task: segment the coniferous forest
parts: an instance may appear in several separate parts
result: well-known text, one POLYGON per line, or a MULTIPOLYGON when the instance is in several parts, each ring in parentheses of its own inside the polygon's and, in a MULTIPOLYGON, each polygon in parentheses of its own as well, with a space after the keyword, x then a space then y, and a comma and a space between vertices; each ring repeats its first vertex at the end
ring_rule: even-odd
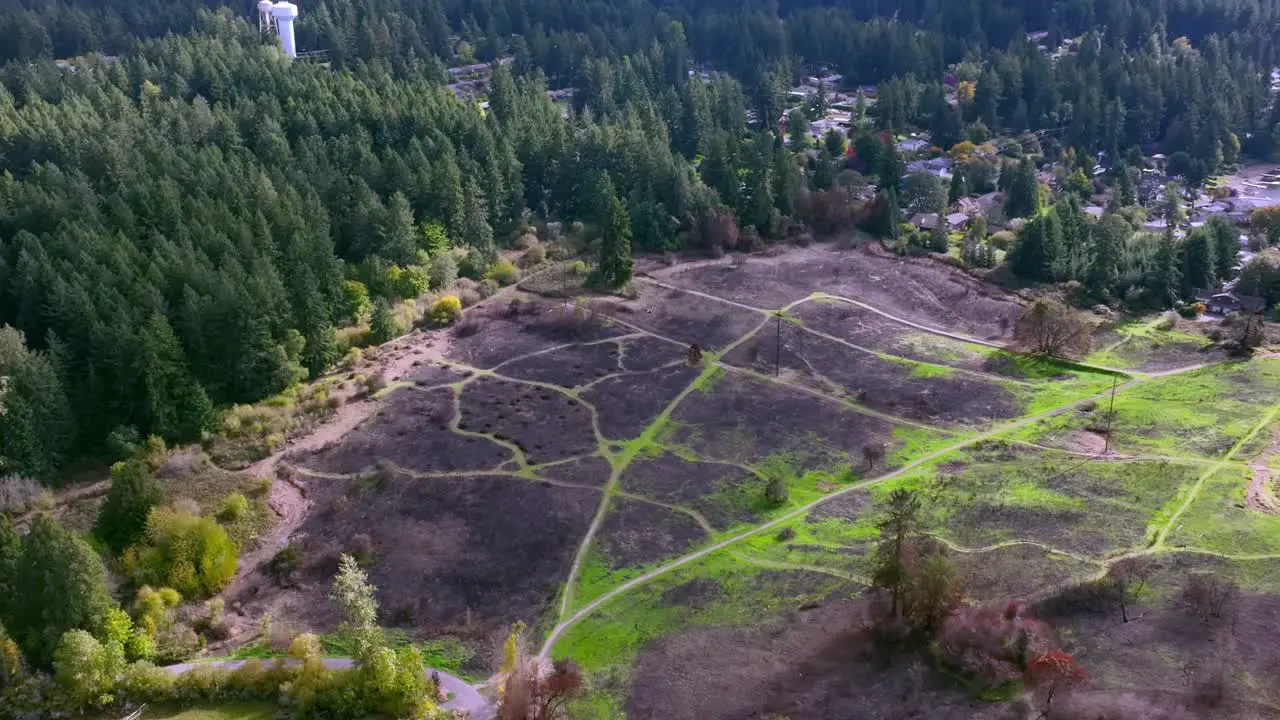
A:
MULTIPOLYGON (((253 7, 153 0, 49 3, 15 0, 0 20, 0 367, 0 472, 51 478, 76 458, 99 453, 114 439, 158 435, 172 441, 192 441, 213 426, 220 406, 261 399, 332 365, 343 353, 335 332, 359 317, 346 283, 360 279, 375 296, 397 296, 377 283, 388 267, 422 267, 452 247, 468 251, 462 272, 480 278, 502 249, 533 224, 551 222, 625 225, 635 251, 716 250, 739 240, 723 221, 731 217, 751 243, 776 242, 802 231, 833 232, 848 220, 831 207, 867 181, 894 189, 881 205, 897 208, 901 162, 879 133, 919 127, 957 143, 968 125, 1008 135, 1044 129, 1045 151, 1103 157, 1118 178, 1131 148, 1176 151, 1192 179, 1242 157, 1270 158, 1280 141, 1270 73, 1278 61, 1279 0, 1076 0, 1032 3, 1010 0, 693 1, 330 0, 304 6, 297 32, 301 48, 327 51, 328 63, 291 62, 257 32, 253 7), (847 84, 880 86, 865 132, 808 150, 780 142, 786 90, 820 64, 845 75, 847 84), (516 60, 492 75, 486 113, 445 88, 446 67, 510 55, 516 60), (951 67, 972 78, 973 97, 958 106, 944 101, 943 78, 951 67), (1078 52, 1054 61, 1027 38, 1044 31, 1048 46, 1079 36, 1078 52), (567 110, 545 93, 565 86, 578 90, 567 110)), ((1024 252, 1011 258, 1033 279, 1040 261, 1024 252)), ((1098 282, 1116 284, 1117 258, 1098 282)))

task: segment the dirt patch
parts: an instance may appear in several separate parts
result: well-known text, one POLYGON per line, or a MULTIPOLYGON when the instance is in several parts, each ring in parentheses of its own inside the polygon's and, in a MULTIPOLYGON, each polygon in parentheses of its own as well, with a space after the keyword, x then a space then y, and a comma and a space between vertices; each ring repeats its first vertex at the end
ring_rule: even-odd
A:
POLYGON ((461 412, 458 428, 469 432, 484 433, 512 443, 522 450, 532 464, 551 462, 591 453, 597 448, 590 411, 573 398, 556 391, 486 377, 469 384, 462 392, 460 403, 461 412))
POLYGON ((505 308, 486 308, 481 312, 469 311, 467 318, 477 328, 470 336, 454 338, 446 356, 450 359, 480 368, 489 369, 523 355, 548 350, 560 345, 589 342, 620 336, 625 332, 608 323, 605 317, 564 308, 560 303, 540 301, 526 301, 519 313, 513 314, 505 308))
POLYGON ((614 341, 584 345, 574 345, 523 358, 501 366, 499 372, 504 376, 553 384, 568 388, 584 385, 600 378, 620 371, 620 348, 614 341))
POLYGON ((868 493, 861 492, 851 492, 827 501, 814 508, 806 517, 806 521, 812 523, 821 522, 828 519, 838 519, 855 521, 865 516, 871 509, 871 499, 868 493))
POLYGON ((609 566, 613 569, 646 565, 690 551, 696 543, 706 538, 704 530, 688 515, 648 503, 619 498, 614 500, 604 523, 596 536, 596 542, 609 560, 609 566))
POLYGON ((1270 462, 1273 456, 1280 452, 1280 433, 1275 433, 1272 438, 1272 444, 1251 466, 1253 476, 1246 494, 1246 504, 1249 509, 1270 514, 1280 514, 1280 480, 1277 480, 1270 467, 1270 462))
POLYGON ((305 451, 290 456, 299 466, 327 473, 350 473, 363 472, 373 468, 378 460, 385 459, 402 468, 424 472, 471 471, 496 468, 512 458, 509 450, 487 439, 461 435, 450 430, 449 426, 454 410, 454 393, 447 389, 428 391, 406 388, 397 390, 380 403, 380 410, 334 445, 309 453, 305 451))
POLYGON ((1102 455, 1107 449, 1107 440, 1102 434, 1085 430, 1075 430, 1066 435, 1062 440, 1062 449, 1072 452, 1093 456, 1102 455))
POLYGON ((600 306, 602 311, 630 324, 684 345, 696 344, 705 349, 714 350, 722 348, 750 331, 765 318, 763 314, 712 299, 679 290, 675 290, 641 282, 636 284, 640 291, 639 299, 627 302, 614 301, 600 306))
POLYGON ((869 443, 885 443, 893 449, 893 425, 884 420, 852 411, 836 403, 822 400, 793 389, 730 372, 705 392, 694 392, 676 409, 671 440, 691 448, 701 457, 735 462, 756 463, 773 454, 785 455, 797 467, 808 468, 856 465, 860 462, 861 449, 869 443))
POLYGON ((655 370, 665 365, 685 361, 687 347, 650 336, 639 336, 618 341, 623 351, 621 363, 624 370, 631 372, 645 372, 655 370))
POLYGON ((861 625, 864 612, 858 602, 831 599, 815 610, 763 618, 752 628, 704 627, 688 629, 651 644, 640 656, 633 672, 627 716, 633 720, 741 720, 782 717, 792 720, 829 720, 833 718, 963 720, 1018 717, 1007 708, 966 698, 911 657, 884 655, 861 625))
POLYGON ((612 467, 604 458, 597 456, 592 456, 570 462, 537 469, 537 474, 543 478, 578 485, 597 487, 603 487, 607 482, 612 472, 612 467))
MULTIPOLYGON (((298 600, 309 599, 312 608, 291 619, 322 630, 336 619, 326 598, 339 553, 353 548, 355 535, 366 534, 371 541, 373 560, 367 569, 377 591, 382 623, 431 635, 454 634, 467 639, 487 653, 493 641, 516 619, 533 623, 552 601, 571 564, 573 555, 599 503, 598 491, 555 487, 513 478, 481 477, 420 480, 401 475, 371 484, 353 481, 318 484, 313 495, 317 509, 301 527, 302 587, 293 591, 298 600)), ((250 607, 275 590, 265 589, 242 598, 250 607)))
POLYGON ((702 369, 680 364, 649 372, 621 375, 603 380, 581 395, 582 399, 596 406, 601 432, 605 437, 616 440, 626 440, 639 436, 653 419, 691 383, 698 377, 702 369))
POLYGON ((662 606, 678 606, 698 609, 705 607, 713 603, 722 596, 722 587, 719 581, 712 579, 696 579, 671 588, 665 591, 661 597, 662 606))
POLYGON ((928 375, 929 368, 886 360, 813 334, 783 322, 780 342, 774 333, 762 332, 734 350, 725 360, 731 364, 765 373, 774 372, 776 360, 792 379, 816 390, 835 393, 870 408, 898 417, 944 425, 975 424, 1018 416, 1020 404, 1013 394, 999 384, 966 374, 928 375))

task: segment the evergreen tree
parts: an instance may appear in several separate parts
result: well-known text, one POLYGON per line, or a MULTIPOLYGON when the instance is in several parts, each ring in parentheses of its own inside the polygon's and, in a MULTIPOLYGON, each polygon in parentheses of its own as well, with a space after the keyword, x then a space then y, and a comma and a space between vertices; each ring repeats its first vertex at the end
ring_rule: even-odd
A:
POLYGON ((145 462, 138 458, 114 464, 111 470, 112 484, 99 511, 94 528, 94 533, 109 549, 118 554, 137 540, 145 532, 148 515, 153 507, 160 505, 164 499, 164 493, 157 484, 145 462))
POLYGON ((1182 242, 1182 257, 1181 290, 1184 297, 1190 297, 1196 289, 1211 290, 1216 287, 1217 281, 1215 270, 1215 262, 1216 248, 1213 236, 1203 228, 1194 228, 1182 242))
POLYGON ((1122 217, 1114 214, 1106 214, 1091 234, 1092 244, 1092 257, 1085 283, 1094 294, 1107 298, 1117 283, 1124 250, 1132 233, 1130 226, 1122 217))
POLYGON ((596 222, 601 234, 601 239, 598 264, 595 273, 596 282, 607 289, 618 289, 630 282, 632 274, 631 233, 630 221, 624 206, 619 198, 609 177, 603 173, 599 173, 593 183, 593 191, 596 222))
POLYGON ((14 575, 15 585, 23 590, 13 600, 5 625, 36 667, 48 668, 55 648, 63 633, 77 628, 100 633, 108 610, 113 604, 106 585, 106 570, 98 556, 88 544, 48 517, 41 515, 33 519, 29 533, 22 540, 22 553, 14 575))
POLYGON ((1209 219, 1205 227, 1212 240, 1215 276, 1217 280, 1225 282, 1235 277, 1240 249, 1239 231, 1224 217, 1215 215, 1209 219))
POLYGON ((1010 180, 1006 195, 1004 209, 1007 216, 1012 218, 1023 217, 1030 217, 1039 212, 1040 206, 1039 187, 1036 179, 1034 163, 1028 158, 1023 158, 1010 180))
POLYGON ((473 177, 467 184, 464 227, 461 235, 470 251, 469 257, 478 271, 483 272, 495 262, 498 254, 493 235, 493 230, 489 222, 484 193, 473 177))
POLYGON ((1056 213, 1050 213, 1032 218, 1019 232, 1017 244, 1010 255, 1009 264, 1014 273, 1025 278, 1046 282, 1055 280, 1061 262, 1064 256, 1061 227, 1056 213))
POLYGON ((948 203, 953 204, 965 197, 969 196, 969 189, 966 182, 964 172, 961 166, 957 165, 953 167, 948 194, 948 203))

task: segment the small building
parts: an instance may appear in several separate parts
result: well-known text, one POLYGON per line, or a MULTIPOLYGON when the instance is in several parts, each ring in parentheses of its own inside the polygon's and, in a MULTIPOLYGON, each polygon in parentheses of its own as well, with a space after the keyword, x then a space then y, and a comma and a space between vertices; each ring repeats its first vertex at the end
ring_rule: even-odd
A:
POLYGON ((1095 220, 1100 220, 1105 213, 1105 208, 1097 205, 1090 205, 1083 208, 1083 212, 1095 220))
POLYGON ((919 229, 932 231, 938 227, 938 215, 934 213, 921 213, 911 217, 910 223, 919 229))
POLYGON ((945 216, 945 219, 950 230, 957 231, 967 228, 970 221, 970 216, 963 213, 952 213, 945 216))
POLYGON ((929 147, 929 141, 918 138, 910 138, 897 143, 896 147, 899 152, 908 153, 914 153, 919 152, 929 147))
POLYGON ((940 178, 949 179, 951 176, 951 171, 953 164, 951 160, 947 158, 930 158, 932 159, 914 161, 906 165, 906 171, 909 173, 925 173, 933 175, 940 178))
POLYGON ((1263 312, 1266 306, 1265 299, 1253 296, 1243 295, 1232 292, 1225 292, 1212 295, 1206 303, 1209 312, 1225 315, 1236 312, 1242 312, 1251 314, 1263 312))

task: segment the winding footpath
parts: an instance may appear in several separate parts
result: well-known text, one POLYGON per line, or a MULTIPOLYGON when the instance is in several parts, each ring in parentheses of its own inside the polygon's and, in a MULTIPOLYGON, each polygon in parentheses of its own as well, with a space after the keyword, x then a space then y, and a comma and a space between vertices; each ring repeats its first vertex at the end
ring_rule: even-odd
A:
MULTIPOLYGON (((440 706, 447 710, 466 711, 473 720, 490 720, 494 717, 496 709, 493 703, 478 691, 479 686, 473 686, 462 679, 445 672, 428 668, 424 671, 429 679, 433 673, 438 674, 441 688, 448 694, 448 700, 440 706)), ((234 671, 251 661, 227 659, 170 665, 163 668, 168 672, 175 675, 181 675, 199 668, 215 668, 234 671)), ((355 661, 349 658, 324 658, 325 667, 335 670, 349 670, 355 668, 355 661)), ((286 658, 286 664, 293 665, 300 661, 286 658)))

